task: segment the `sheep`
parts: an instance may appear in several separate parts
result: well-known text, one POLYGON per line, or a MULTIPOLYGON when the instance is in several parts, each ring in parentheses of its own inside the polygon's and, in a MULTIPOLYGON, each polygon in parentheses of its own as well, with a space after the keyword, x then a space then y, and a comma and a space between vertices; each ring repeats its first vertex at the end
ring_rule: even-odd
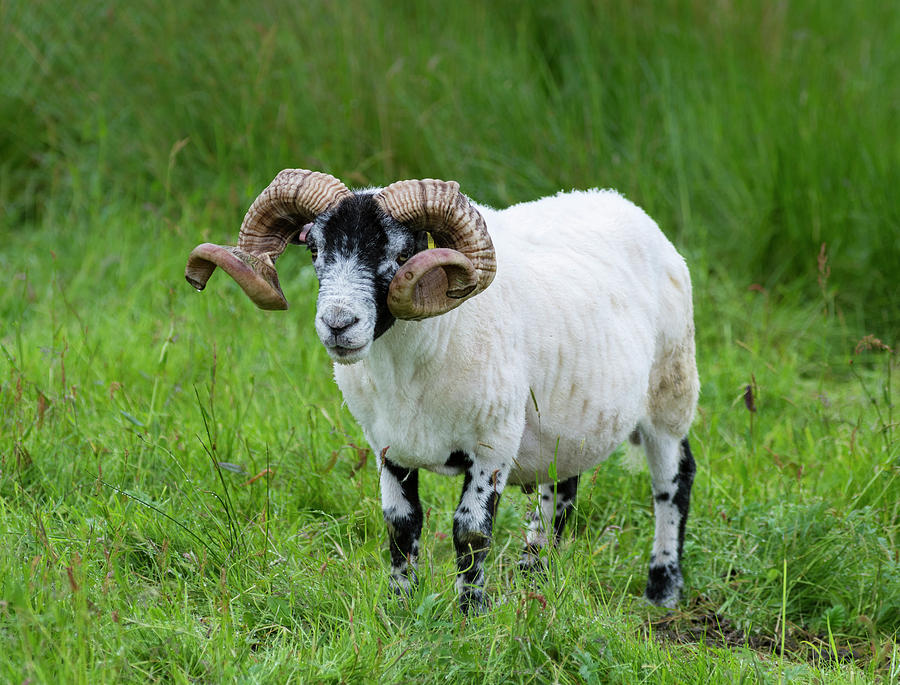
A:
POLYGON ((423 510, 418 497, 418 469, 465 477, 453 523, 459 605, 464 612, 484 609, 484 565, 500 494, 508 484, 540 490, 539 504, 529 518, 520 565, 540 571, 540 549, 557 542, 575 505, 579 475, 607 458, 627 437, 644 445, 651 477, 656 526, 644 598, 656 605, 673 607, 683 588, 681 559, 695 466, 687 436, 699 394, 690 279, 686 263, 647 214, 613 190, 573 191, 497 210, 470 202, 454 181, 410 180, 354 192, 326 173, 290 169, 282 171, 251 205, 242 224, 237 248, 203 243, 192 252, 186 268, 187 281, 201 290, 217 265, 223 267, 261 309, 287 308, 273 263, 289 243, 307 245, 319 282, 315 331, 334 362, 334 376, 347 405, 380 461, 380 491, 391 559, 390 584, 397 593, 409 592, 415 582, 423 510))

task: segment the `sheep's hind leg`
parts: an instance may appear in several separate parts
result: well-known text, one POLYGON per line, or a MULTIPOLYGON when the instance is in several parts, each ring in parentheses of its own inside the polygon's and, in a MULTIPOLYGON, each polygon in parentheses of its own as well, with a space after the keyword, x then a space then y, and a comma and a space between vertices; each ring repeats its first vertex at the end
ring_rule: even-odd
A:
POLYGON ((504 469, 492 470, 474 463, 471 458, 466 458, 464 483, 459 504, 454 515, 453 536, 457 559, 457 587, 461 611, 468 613, 471 609, 479 613, 484 607, 483 591, 484 583, 484 561, 490 547, 493 523, 499 499, 508 475, 504 469))
POLYGON ((681 560, 692 485, 696 468, 687 437, 681 440, 668 436, 641 431, 641 438, 645 446, 652 482, 655 516, 655 533, 645 596, 652 603, 659 606, 674 607, 680 597, 683 582, 681 560))
POLYGON ((577 475, 557 483, 541 484, 539 488, 540 496, 538 507, 528 515, 528 526, 526 534, 526 543, 519 564, 524 571, 541 571, 540 550, 549 544, 558 544, 567 523, 574 509, 579 478, 577 475), (547 527, 552 519, 553 525, 553 540, 548 539, 547 527))
POLYGON ((391 587, 398 594, 408 593, 416 581, 416 567, 423 516, 418 493, 418 471, 414 469, 406 469, 384 459, 380 476, 380 484, 383 512, 388 532, 391 561, 391 587))

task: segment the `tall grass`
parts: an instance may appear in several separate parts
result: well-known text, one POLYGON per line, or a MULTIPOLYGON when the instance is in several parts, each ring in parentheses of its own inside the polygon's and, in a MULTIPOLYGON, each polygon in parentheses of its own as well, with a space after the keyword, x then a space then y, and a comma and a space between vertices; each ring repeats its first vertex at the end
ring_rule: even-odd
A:
POLYGON ((3 87, 0 96, 0 195, 11 226, 23 226, 48 211, 46 197, 98 208, 115 196, 163 207, 203 201, 221 208, 216 230, 228 231, 251 195, 284 166, 323 168, 357 185, 430 175, 456 178, 474 198, 502 205, 568 187, 615 186, 645 207, 705 268, 726 270, 740 280, 775 288, 800 281, 814 294, 815 256, 826 242, 832 265, 830 285, 846 315, 860 317, 895 339, 899 326, 895 299, 900 213, 894 194, 900 160, 898 54, 892 47, 900 33, 900 15, 890 3, 860 2, 839 9, 816 2, 699 4, 676 0, 646 6, 569 0, 551 5, 512 3, 323 2, 250 5, 226 2, 213 11, 201 3, 155 3, 152 8, 93 2, 60 5, 7 1, 0 5, 3 87))

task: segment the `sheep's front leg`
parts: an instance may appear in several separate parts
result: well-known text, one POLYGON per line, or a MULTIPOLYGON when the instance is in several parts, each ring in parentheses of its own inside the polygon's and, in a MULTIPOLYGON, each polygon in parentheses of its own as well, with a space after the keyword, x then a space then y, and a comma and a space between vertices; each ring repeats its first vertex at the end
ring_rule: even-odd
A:
POLYGON ((470 458, 465 463, 465 477, 460 501, 454 516, 453 532, 457 561, 457 587, 461 611, 467 613, 473 608, 476 612, 483 609, 484 602, 483 595, 484 579, 483 564, 490 546, 494 518, 501 493, 505 485, 508 473, 506 469, 493 469, 477 463, 470 458))
POLYGON ((526 534, 526 543, 519 566, 526 571, 541 569, 540 550, 549 544, 558 544, 568 520, 574 509, 579 478, 577 475, 557 483, 540 484, 539 488, 540 500, 537 508, 528 514, 528 528, 526 534), (553 535, 552 539, 548 538, 547 530, 552 520, 553 535))
POLYGON ((662 435, 649 435, 642 431, 641 438, 645 443, 652 482, 656 526, 645 597, 657 606, 674 607, 680 597, 683 581, 681 561, 692 486, 696 467, 687 438, 682 440, 662 435))
POLYGON ((416 581, 416 567, 423 516, 418 491, 418 470, 401 467, 384 458, 380 476, 380 484, 383 513, 389 536, 391 563, 391 588, 398 593, 406 593, 416 581))

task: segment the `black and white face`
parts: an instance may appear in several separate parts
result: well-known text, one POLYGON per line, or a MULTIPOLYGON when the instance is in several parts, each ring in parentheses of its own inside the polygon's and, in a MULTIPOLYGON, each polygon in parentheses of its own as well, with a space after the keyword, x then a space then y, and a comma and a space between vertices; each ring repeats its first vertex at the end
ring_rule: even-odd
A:
POLYGON ((365 357, 373 341, 389 329, 395 320, 387 305, 388 289, 396 271, 415 253, 427 248, 427 236, 424 232, 416 233, 397 223, 378 206, 370 192, 362 192, 345 199, 333 210, 317 218, 305 238, 319 281, 319 290, 315 323, 317 334, 333 360, 345 364, 353 363, 365 357))

